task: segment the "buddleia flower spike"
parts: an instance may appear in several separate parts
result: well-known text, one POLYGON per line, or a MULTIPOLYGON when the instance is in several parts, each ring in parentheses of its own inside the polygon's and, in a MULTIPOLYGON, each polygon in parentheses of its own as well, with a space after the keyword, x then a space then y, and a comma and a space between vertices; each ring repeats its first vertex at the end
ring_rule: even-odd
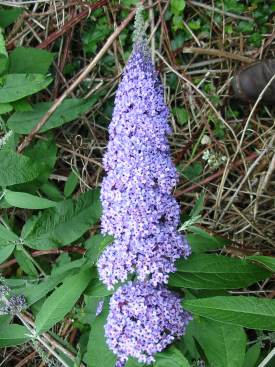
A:
POLYGON ((173 189, 177 182, 178 176, 176 169, 171 159, 168 139, 171 129, 168 122, 169 112, 164 100, 163 89, 150 57, 145 37, 141 10, 137 13, 136 20, 135 41, 132 54, 126 66, 116 94, 115 105, 111 122, 109 126, 109 141, 103 161, 105 170, 107 174, 102 183, 101 198, 103 208, 102 225, 102 232, 114 236, 115 240, 103 253, 98 262, 98 268, 101 279, 110 290, 119 281, 124 282, 130 274, 136 274, 140 281, 150 279, 154 284, 167 283, 169 273, 175 271, 175 261, 180 257, 187 257, 190 253, 189 246, 183 235, 179 234, 177 229, 180 217, 180 208, 172 194, 173 189))
POLYGON ((135 281, 130 281, 116 290, 110 301, 110 309, 105 328, 105 335, 108 346, 118 357, 116 367, 124 367, 130 356, 145 364, 152 364, 155 353, 160 352, 175 340, 184 334, 186 326, 191 318, 190 314, 182 310, 180 297, 165 287, 170 273, 176 271, 175 262, 179 257, 187 257, 190 253, 190 248, 185 238, 177 230, 180 218, 180 208, 172 194, 173 189, 177 182, 178 177, 176 169, 171 159, 168 138, 171 131, 168 121, 169 112, 164 100, 163 89, 151 59, 146 40, 141 9, 140 7, 136 16, 133 51, 127 64, 116 94, 114 111, 109 128, 109 141, 103 161, 106 174, 103 180, 101 190, 101 197, 103 212, 101 224, 103 233, 113 235, 114 241, 102 254, 98 262, 98 271, 101 279, 110 290, 119 282, 125 282, 131 277, 135 277, 135 281))

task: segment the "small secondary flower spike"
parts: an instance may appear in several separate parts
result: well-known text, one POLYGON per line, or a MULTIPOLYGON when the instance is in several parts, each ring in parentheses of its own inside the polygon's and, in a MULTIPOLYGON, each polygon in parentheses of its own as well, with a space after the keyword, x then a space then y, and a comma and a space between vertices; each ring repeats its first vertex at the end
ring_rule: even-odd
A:
POLYGON ((151 60, 149 51, 143 38, 136 35, 133 52, 125 69, 123 77, 116 94, 114 111, 109 128, 109 141, 106 153, 104 157, 104 165, 107 175, 103 180, 101 191, 101 198, 103 207, 102 226, 102 232, 113 235, 115 239, 114 243, 105 250, 98 262, 98 268, 101 279, 110 290, 117 282, 126 280, 129 274, 136 273, 139 280, 150 279, 154 285, 167 282, 169 273, 175 271, 175 261, 180 257, 187 257, 190 253, 190 249, 185 239, 177 230, 180 214, 179 206, 171 193, 177 181, 177 174, 176 169, 170 157, 170 150, 167 137, 171 132, 168 122, 169 111, 164 101, 162 86, 151 60))
POLYGON ((180 298, 175 294, 162 285, 155 287, 149 282, 130 282, 118 289, 111 299, 110 304, 110 311, 105 328, 105 333, 108 345, 118 357, 117 366, 124 366, 129 356, 137 358, 139 362, 149 364, 154 362, 154 354, 161 351, 176 339, 184 334, 186 325, 192 319, 189 313, 183 310, 180 303, 180 298))

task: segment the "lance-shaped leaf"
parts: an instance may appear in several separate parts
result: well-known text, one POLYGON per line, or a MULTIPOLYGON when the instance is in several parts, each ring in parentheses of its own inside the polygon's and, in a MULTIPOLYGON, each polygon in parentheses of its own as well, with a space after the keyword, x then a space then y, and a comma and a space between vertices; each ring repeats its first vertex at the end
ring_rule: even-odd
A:
POLYGON ((235 296, 218 296, 216 297, 187 300, 182 304, 184 308, 194 314, 202 316, 217 321, 242 326, 248 328, 260 330, 275 330, 275 300, 265 299, 255 297, 235 296))
POLYGON ((87 286, 91 278, 91 269, 86 269, 74 275, 66 278, 60 287, 57 288, 46 300, 42 306, 36 318, 36 329, 37 333, 41 333, 50 329, 54 325, 65 317, 66 314, 71 311, 71 310, 87 286))
POLYGON ((0 151, 0 186, 4 187, 22 183, 27 182, 32 180, 38 176, 40 171, 35 163, 29 158, 25 156, 17 154, 11 151, 0 151))
MULTIPOLYGON (((49 130, 63 125, 64 124, 72 121, 88 111, 93 105, 98 98, 94 97, 88 100, 76 99, 66 99, 56 110, 43 126, 39 132, 44 132, 49 130)), ((9 118, 8 123, 9 128, 13 130, 14 132, 22 134, 27 134, 35 127, 37 123, 45 114, 50 108, 53 102, 42 102, 34 105, 32 111, 20 112, 16 112, 9 118)))
POLYGON ((0 332, 0 346, 1 348, 6 347, 24 344, 26 342, 32 338, 29 336, 30 332, 23 326, 16 324, 7 324, 5 325, 1 325, 0 332))
POLYGON ((37 249, 49 249, 67 245, 78 239, 93 225, 99 220, 101 213, 101 207, 98 190, 93 190, 83 194, 76 200, 72 200, 70 199, 59 203, 53 208, 47 209, 40 215, 36 217, 32 217, 23 229, 22 236, 28 246, 37 249))
POLYGON ((106 343, 105 335, 104 330, 104 326, 106 323, 108 313, 108 309, 105 305, 108 302, 104 302, 104 307, 103 310, 98 317, 94 320, 91 330, 87 347, 87 367, 97 367, 101 366, 108 367, 115 367, 116 357, 108 347, 106 343))
POLYGON ((11 205, 15 207, 29 209, 43 209, 52 207, 56 206, 56 202, 37 196, 28 193, 11 191, 9 190, 5 190, 5 200, 11 205))
POLYGON ((203 350, 211 366, 220 367, 238 367, 243 366, 246 348, 246 335, 242 327, 222 323, 203 318, 198 318, 196 321, 196 329, 195 338, 203 350))
POLYGON ((185 260, 179 260, 177 263, 177 272, 170 275, 169 285, 176 287, 199 289, 230 289, 246 287, 260 280, 266 279, 267 277, 271 276, 271 272, 258 266, 253 264, 249 261, 217 255, 201 254, 196 254, 185 260))

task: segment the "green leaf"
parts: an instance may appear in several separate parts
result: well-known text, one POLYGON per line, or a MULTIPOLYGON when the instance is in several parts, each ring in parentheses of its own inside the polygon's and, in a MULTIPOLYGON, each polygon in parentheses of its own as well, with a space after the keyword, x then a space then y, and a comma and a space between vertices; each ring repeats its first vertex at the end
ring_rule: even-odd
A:
POLYGON ((199 19, 193 20, 188 22, 188 25, 191 30, 199 30, 201 27, 201 22, 200 17, 199 19))
POLYGON ((13 108, 12 104, 8 103, 1 103, 0 106, 0 115, 10 112, 14 109, 13 108))
POLYGON ((194 233, 187 233, 186 237, 192 249, 192 252, 195 253, 205 252, 211 249, 215 249, 222 248, 227 245, 231 244, 230 240, 214 235, 210 234, 199 227, 191 226, 192 227, 188 227, 188 231, 192 231, 194 233))
MULTIPOLYGON (((182 126, 186 124, 188 122, 189 116, 187 110, 184 108, 175 107, 174 109, 173 107, 173 112, 175 115, 177 119, 178 124, 182 126)), ((181 21, 182 23, 182 18, 181 21)))
POLYGON ((35 144, 26 149, 25 154, 27 156, 39 167, 39 176, 32 182, 25 185, 20 186, 16 191, 25 191, 29 192, 30 191, 35 192, 42 185, 47 181, 49 177, 53 170, 57 157, 57 146, 51 136, 47 140, 43 141, 39 141, 35 144))
POLYGON ((16 20, 23 11, 23 9, 17 8, 14 8, 10 9, 0 9, 0 26, 1 28, 5 28, 9 26, 11 24, 16 21, 16 20))
POLYGON ((185 8, 185 4, 186 5, 184 0, 171 0, 171 7, 172 13, 177 15, 181 13, 185 8))
POLYGON ((106 324, 106 320, 108 315, 108 309, 105 305, 106 301, 104 304, 103 310, 99 316, 95 319, 92 325, 88 343, 87 348, 87 363, 88 367, 97 367, 101 366, 108 367, 115 367, 116 357, 107 346, 104 333, 104 325, 106 324))
POLYGON ((260 256, 254 255, 256 256, 251 256, 247 257, 247 259, 258 264, 262 265, 269 270, 273 272, 275 272, 275 258, 270 256, 260 256))
POLYGON ((76 174, 72 171, 68 177, 67 181, 66 181, 64 189, 64 193, 65 197, 69 197, 74 191, 78 184, 78 178, 76 174))
POLYGON ((112 243, 113 241, 113 237, 109 235, 107 235, 97 234, 88 239, 84 244, 84 247, 88 250, 86 254, 85 255, 89 260, 92 264, 96 263, 99 257, 106 247, 112 243))
MULTIPOLYGON (((66 99, 56 110, 53 114, 43 126, 39 132, 44 132, 57 127, 61 126, 66 123, 71 122, 91 109, 91 108, 96 101, 96 98, 91 99, 87 100, 78 99, 74 98, 75 99, 66 99)), ((23 112, 16 112, 9 118, 8 122, 8 126, 14 131, 21 134, 27 134, 36 126, 38 121, 42 118, 52 105, 52 102, 43 102, 33 105, 33 111, 23 112)))
POLYGON ((138 362, 137 360, 133 358, 129 358, 125 366, 126 367, 144 367, 147 366, 143 364, 138 362))
POLYGON ((91 297, 98 298, 100 298, 108 296, 114 293, 113 292, 113 291, 108 290, 104 284, 99 280, 98 279, 94 279, 89 286, 86 291, 85 294, 91 297))
POLYGON ((29 97, 24 98, 13 102, 12 101, 12 106, 16 112, 21 112, 32 111, 32 107, 30 103, 29 103, 27 99, 29 97))
POLYGON ((15 324, 9 324, 7 325, 1 325, 0 332, 0 347, 6 347, 24 344, 26 341, 30 340, 29 331, 23 326, 15 324))
POLYGON ((5 190, 5 200, 11 205, 18 208, 33 209, 43 209, 52 207, 56 206, 57 203, 44 198, 32 195, 27 193, 11 191, 9 190, 5 190))
POLYGON ((259 341, 258 343, 256 343, 251 347, 247 350, 245 357, 244 363, 242 367, 256 367, 259 359, 261 350, 261 345, 259 341))
POLYGON ((216 321, 242 326, 248 328, 260 330, 275 330, 275 300, 257 298, 252 296, 251 297, 239 296, 220 296, 208 298, 187 300, 183 303, 183 307, 187 310, 193 313, 216 321))
POLYGON ((208 319, 201 318, 196 322, 197 330, 195 337, 202 348, 209 362, 210 366, 221 367, 240 367, 243 365, 246 348, 246 335, 243 328, 213 321, 208 319))
POLYGON ((0 90, 0 103, 6 103, 15 101, 38 92, 43 89, 44 89, 51 83, 52 79, 43 75, 39 74, 6 74, 2 79, 0 90))
POLYGON ((5 246, 1 246, 0 249, 0 264, 4 262, 12 253, 15 247, 15 245, 9 245, 5 246))
MULTIPOLYGON (((87 262, 85 258, 80 258, 82 259, 75 260, 52 268, 52 272, 50 273, 54 276, 57 276, 63 274, 68 271, 70 271, 70 273, 75 270, 77 270, 83 266, 84 266, 86 262, 87 262)), ((92 280, 92 275, 91 278, 92 280)))
POLYGON ((195 162, 195 163, 188 165, 188 167, 182 169, 181 172, 182 175, 189 180, 192 181, 196 182, 203 171, 203 167, 201 163, 199 162, 195 162))
POLYGON ((19 74, 20 73, 25 74, 29 73, 38 74, 46 74, 54 58, 54 54, 44 50, 36 48, 16 47, 10 54, 10 64, 9 73, 19 74))
POLYGON ((38 274, 38 273, 33 263, 30 259, 20 248, 18 246, 14 253, 16 259, 21 269, 28 275, 36 277, 38 274))
POLYGON ((4 324, 9 324, 11 322, 12 316, 10 315, 0 315, 0 324, 1 328, 4 324))
POLYGON ((60 284, 66 275, 68 273, 64 273, 56 276, 53 276, 47 277, 42 283, 26 286, 23 289, 21 288, 13 292, 16 294, 19 294, 24 296, 26 298, 28 306, 30 306, 38 301, 45 296, 53 289, 59 284, 60 284))
POLYGON ((230 289, 247 287, 257 281, 265 279, 271 275, 270 272, 250 263, 249 261, 217 255, 202 254, 191 255, 187 260, 182 259, 177 262, 177 272, 172 274, 169 279, 169 285, 175 287, 199 289, 230 289))
POLYGON ((14 242, 19 240, 19 237, 8 228, 7 228, 1 224, 0 225, 0 246, 10 244, 14 242))
POLYGON ((45 183, 40 187, 40 191, 44 193, 48 198, 54 201, 63 201, 64 199, 64 197, 55 183, 49 181, 45 183))
POLYGON ((203 209, 204 202, 205 198, 205 194, 206 193, 202 192, 196 201, 195 205, 194 206, 191 211, 190 216, 191 218, 200 215, 200 214, 203 209))
POLYGON ((6 70, 8 66, 8 55, 5 46, 5 40, 3 34, 0 29, 0 74, 3 74, 6 70))
POLYGON ((91 269, 86 269, 72 276, 66 278, 60 287, 57 288, 46 300, 42 306, 36 318, 36 330, 39 334, 50 329, 51 327, 64 318, 67 313, 70 312, 73 307, 87 286, 90 280, 91 274, 91 269))
POLYGON ((156 361, 153 366, 156 367, 190 367, 190 365, 188 361, 182 354, 179 350, 174 347, 172 347, 167 350, 158 354, 155 356, 156 361))
POLYGON ((47 209, 40 215, 34 219, 31 219, 32 224, 28 231, 23 235, 27 245, 36 249, 48 249, 55 248, 67 245, 73 242, 79 238, 93 225, 99 220, 101 213, 101 204, 99 198, 99 190, 91 190, 91 191, 81 194, 77 200, 65 200, 67 201, 57 203, 56 207, 47 209))
MULTIPOLYGON (((27 300, 28 307, 30 306, 38 301, 45 296, 54 288, 63 281, 63 280, 68 274, 72 275, 81 270, 79 270, 84 264, 86 259, 81 259, 72 261, 64 265, 57 268, 53 268, 51 276, 46 277, 38 284, 29 283, 25 284, 22 285, 24 286, 12 291, 16 294, 20 294, 24 295, 27 300)), ((93 276, 93 272, 91 272, 91 279, 93 276)))
POLYGON ((38 167, 26 156, 17 154, 11 151, 0 151, 0 169, 1 173, 0 178, 0 186, 4 187, 8 186, 22 183, 30 181, 37 177, 39 173, 38 167))

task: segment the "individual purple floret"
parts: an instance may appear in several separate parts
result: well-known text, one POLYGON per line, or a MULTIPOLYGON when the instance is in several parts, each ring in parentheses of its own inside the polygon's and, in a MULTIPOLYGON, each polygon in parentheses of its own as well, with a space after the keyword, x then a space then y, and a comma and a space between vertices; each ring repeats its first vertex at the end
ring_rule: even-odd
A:
POLYGON ((102 225, 102 232, 115 236, 115 242, 104 251, 98 262, 98 267, 100 278, 110 290, 118 281, 125 281, 130 273, 136 273, 139 280, 151 279, 154 285, 168 281, 169 273, 175 271, 175 261, 180 257, 187 257, 190 253, 190 248, 183 236, 177 232, 180 214, 179 206, 172 195, 172 191, 177 182, 178 176, 170 155, 170 150, 167 137, 171 132, 168 122, 168 109, 164 102, 162 86, 152 63, 146 46, 142 43, 137 43, 125 69, 124 74, 116 95, 114 112, 109 129, 110 140, 103 161, 107 176, 103 179, 101 191, 101 199, 103 208, 102 225))
POLYGON ((126 363, 128 357, 134 357, 141 363, 149 364, 154 362, 154 354, 161 351, 176 339, 183 335, 187 324, 192 319, 191 315, 182 309, 179 296, 161 285, 155 287, 149 282, 141 282, 130 282, 120 288, 115 292, 110 301, 110 310, 105 327, 105 334, 107 343, 112 351, 118 356, 118 361, 117 366, 123 367, 126 363))

